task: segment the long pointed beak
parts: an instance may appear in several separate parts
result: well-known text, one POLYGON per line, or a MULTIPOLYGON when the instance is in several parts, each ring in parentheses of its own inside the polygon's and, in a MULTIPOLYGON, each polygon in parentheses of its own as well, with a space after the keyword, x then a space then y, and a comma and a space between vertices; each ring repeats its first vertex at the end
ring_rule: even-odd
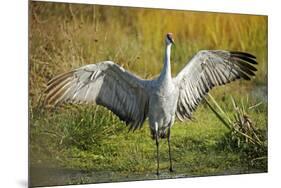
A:
POLYGON ((172 45, 176 47, 176 45, 174 39, 172 39, 169 41, 173 44, 172 45))

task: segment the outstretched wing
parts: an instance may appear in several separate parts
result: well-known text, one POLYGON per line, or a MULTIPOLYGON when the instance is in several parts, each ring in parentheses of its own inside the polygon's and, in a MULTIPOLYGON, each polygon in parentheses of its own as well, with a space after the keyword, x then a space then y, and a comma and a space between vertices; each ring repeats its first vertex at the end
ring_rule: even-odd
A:
POLYGON ((176 113, 177 117, 182 121, 186 119, 190 119, 192 113, 196 108, 199 103, 207 92, 214 87, 225 84, 238 79, 243 79, 250 80, 250 77, 255 75, 256 68, 251 64, 257 64, 256 57, 250 54, 243 52, 233 52, 218 50, 204 50, 198 52, 177 76, 173 80, 175 84, 179 89, 179 95, 176 113))
POLYGON ((91 64, 66 73, 59 75, 51 80, 47 85, 46 93, 45 104, 50 105, 56 105, 62 102, 79 103, 85 102, 86 103, 95 103, 103 106, 109 109, 121 119, 130 125, 130 129, 134 129, 141 127, 147 115, 149 102, 147 93, 145 89, 145 81, 130 73, 118 65, 109 61, 96 64, 91 64))

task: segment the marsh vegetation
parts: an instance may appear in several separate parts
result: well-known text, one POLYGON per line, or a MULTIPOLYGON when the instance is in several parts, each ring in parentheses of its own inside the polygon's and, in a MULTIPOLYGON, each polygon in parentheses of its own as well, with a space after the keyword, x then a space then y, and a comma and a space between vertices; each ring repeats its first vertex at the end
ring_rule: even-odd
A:
POLYGON ((267 172, 267 18, 263 16, 224 14, 201 12, 163 10, 72 4, 31 2, 30 10, 29 51, 30 55, 29 68, 29 85, 30 149, 31 185, 46 185, 84 183, 141 179, 155 179, 156 157, 154 143, 151 139, 147 123, 139 130, 133 133, 128 131, 127 127, 114 114, 102 107, 89 105, 63 105, 52 108, 47 108, 42 105, 46 83, 56 75, 84 65, 105 60, 111 60, 144 78, 152 78, 159 73, 163 65, 164 37, 167 32, 173 32, 176 46, 172 51, 172 71, 175 76, 196 52, 202 49, 219 49, 245 51, 256 55, 258 63, 256 77, 250 82, 240 81, 217 88, 211 91, 211 95, 215 98, 216 102, 234 122, 235 112, 232 98, 236 100, 236 105, 244 109, 241 117, 246 114, 259 137, 262 148, 236 135, 212 111, 206 102, 202 103, 195 112, 191 121, 183 122, 176 121, 172 129, 172 143, 173 159, 176 171, 169 175, 165 170, 169 166, 168 151, 166 140, 161 141, 160 146, 161 163, 160 167, 164 172, 163 178, 183 177, 260 172, 267 172), (48 179, 55 171, 46 169, 62 169, 56 179, 48 179), (71 174, 66 176, 61 174, 71 174))

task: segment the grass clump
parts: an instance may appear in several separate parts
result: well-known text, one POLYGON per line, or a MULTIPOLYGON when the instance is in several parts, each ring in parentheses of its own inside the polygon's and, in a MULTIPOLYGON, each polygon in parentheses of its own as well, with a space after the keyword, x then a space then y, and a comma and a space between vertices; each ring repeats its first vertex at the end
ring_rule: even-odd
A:
POLYGON ((238 151, 242 153, 246 160, 251 160, 251 166, 263 166, 259 163, 267 163, 267 134, 265 129, 258 128, 255 122, 253 122, 251 116, 249 115, 251 110, 254 110, 259 107, 262 103, 261 102, 254 105, 250 105, 248 98, 248 96, 245 104, 242 99, 240 106, 231 96, 231 100, 233 107, 233 109, 231 114, 225 112, 210 94, 209 97, 216 108, 215 108, 206 100, 207 104, 218 118, 229 130, 229 132, 225 134, 225 138, 220 142, 230 150, 238 151))

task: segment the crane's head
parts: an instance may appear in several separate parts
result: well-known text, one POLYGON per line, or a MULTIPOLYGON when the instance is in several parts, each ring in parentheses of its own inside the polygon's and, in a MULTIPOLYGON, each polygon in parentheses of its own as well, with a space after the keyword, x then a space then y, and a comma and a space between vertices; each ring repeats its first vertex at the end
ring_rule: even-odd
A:
POLYGON ((171 33, 167 33, 165 41, 167 45, 172 44, 174 44, 173 34, 171 33))

